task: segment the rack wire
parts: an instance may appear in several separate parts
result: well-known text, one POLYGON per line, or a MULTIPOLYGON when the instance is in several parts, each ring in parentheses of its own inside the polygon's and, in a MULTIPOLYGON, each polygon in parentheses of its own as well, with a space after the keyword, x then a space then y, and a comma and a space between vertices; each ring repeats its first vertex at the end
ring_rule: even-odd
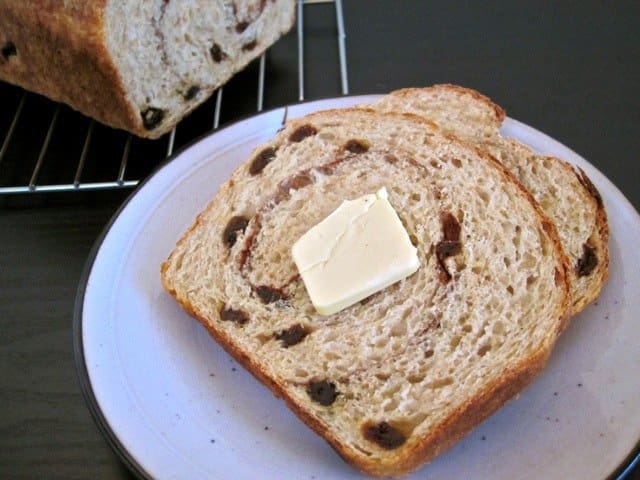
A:
MULTIPOLYGON (((149 142, 127 134, 119 156, 119 162, 116 176, 103 181, 83 181, 90 152, 95 146, 96 129, 105 128, 93 120, 81 117, 86 125, 83 135, 82 146, 75 161, 65 159, 66 164, 72 162, 68 181, 54 182, 41 181, 41 173, 47 163, 59 160, 50 154, 50 146, 56 134, 71 135, 60 127, 60 112, 68 107, 50 102, 53 106, 53 112, 47 126, 44 138, 38 148, 33 166, 28 175, 28 182, 6 185, 0 183, 0 195, 52 192, 63 192, 134 188, 143 178, 128 179, 132 146, 137 142, 149 142)), ((297 23, 298 77, 297 81, 299 102, 305 100, 305 30, 304 25, 305 9, 321 5, 334 7, 335 11, 341 91, 343 95, 349 94, 346 48, 346 33, 344 23, 342 0, 297 0, 297 23)), ((26 112, 25 106, 35 97, 42 101, 40 96, 15 88, 19 98, 12 117, 3 135, 0 126, 0 179, 3 179, 3 167, 6 167, 8 154, 12 148, 16 135, 20 128, 28 128, 32 120, 26 112)), ((224 92, 224 87, 219 87, 212 97, 216 98, 200 108, 207 108, 212 106, 214 110, 210 114, 210 129, 215 130, 221 127, 221 116, 224 92)), ((267 51, 261 55, 257 61, 258 65, 257 98, 255 111, 260 112, 264 109, 266 62, 267 51)), ((182 124, 178 124, 169 134, 154 142, 157 149, 158 142, 167 142, 160 157, 155 159, 155 164, 172 155, 176 146, 176 135, 182 124)), ((21 164, 29 161, 25 158, 19 158, 21 164)))

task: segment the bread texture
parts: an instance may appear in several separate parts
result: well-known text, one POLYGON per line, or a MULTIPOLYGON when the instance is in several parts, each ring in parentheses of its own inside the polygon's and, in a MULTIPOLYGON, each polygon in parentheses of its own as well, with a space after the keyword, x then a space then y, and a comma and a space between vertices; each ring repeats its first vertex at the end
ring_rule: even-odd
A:
POLYGON ((500 128, 506 116, 505 111, 485 96, 476 91, 453 85, 436 85, 431 87, 403 89, 383 97, 375 106, 378 110, 407 112, 423 116, 435 122, 445 132, 455 135, 461 139, 485 149, 511 171, 536 200, 557 228, 564 249, 570 261, 571 301, 570 315, 575 315, 581 311, 598 296, 608 276, 608 227, 606 211, 601 197, 594 185, 583 171, 558 158, 536 154, 528 147, 513 139, 503 137, 500 133, 500 128))
POLYGON ((444 451, 521 390, 542 370, 563 326, 569 300, 568 265, 555 229, 529 194, 499 162, 483 152, 439 132, 433 124, 417 116, 358 109, 323 111, 289 122, 272 141, 257 148, 245 164, 241 165, 178 243, 161 268, 162 286, 192 315, 204 325, 218 343, 285 402, 312 429, 327 440, 341 457, 366 473, 378 476, 406 474, 444 451), (302 234, 333 211, 344 200, 375 192, 385 186, 390 200, 418 251, 421 267, 413 275, 338 313, 323 317, 314 310, 290 254, 291 246, 302 234))
POLYGON ((44 2, 32 0, 3 0, 0 4, 0 79, 61 102, 112 127, 127 130, 141 137, 156 138, 170 130, 186 115, 210 96, 213 91, 264 51, 292 27, 295 17, 295 0, 95 0, 55 0, 44 2))

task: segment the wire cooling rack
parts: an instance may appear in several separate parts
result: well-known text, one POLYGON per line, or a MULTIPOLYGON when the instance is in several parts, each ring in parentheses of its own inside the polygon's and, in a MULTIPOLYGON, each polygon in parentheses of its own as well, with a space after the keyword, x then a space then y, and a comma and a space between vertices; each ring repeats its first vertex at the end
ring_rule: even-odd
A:
MULTIPOLYGON (((168 134, 157 140, 146 140, 106 127, 60 104, 10 85, 0 83, 0 195, 21 194, 40 192, 63 192, 133 188, 178 147, 237 118, 263 110, 265 103, 265 92, 268 88, 268 58, 279 44, 275 45, 223 87, 168 134), (247 87, 255 92, 254 106, 248 105, 247 87), (257 92, 254 84, 257 74, 257 92)), ((337 61, 339 65, 340 87, 342 95, 349 92, 345 41, 346 37, 342 4, 342 0, 297 0, 297 29, 287 36, 289 44, 295 35, 297 46, 297 101, 305 100, 305 71, 308 66, 305 57, 305 14, 330 14, 326 9, 334 9, 335 22, 332 26, 337 33, 337 61)), ((295 75, 292 67, 286 73, 295 75)))

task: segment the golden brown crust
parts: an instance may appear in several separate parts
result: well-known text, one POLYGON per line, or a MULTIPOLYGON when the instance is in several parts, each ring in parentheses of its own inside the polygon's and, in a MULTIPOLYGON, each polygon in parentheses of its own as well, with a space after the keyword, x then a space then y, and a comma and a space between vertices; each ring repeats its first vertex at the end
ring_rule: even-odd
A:
POLYGON ((488 97, 475 90, 457 85, 451 84, 436 84, 429 87, 417 88, 407 88, 396 90, 389 95, 392 95, 402 97, 412 97, 417 92, 423 91, 427 89, 434 92, 443 91, 452 91, 472 97, 475 100, 485 104, 488 108, 493 111, 495 117, 494 121, 498 126, 502 124, 506 117, 506 113, 504 109, 495 103, 488 97))
POLYGON ((137 113, 132 111, 125 97, 125 92, 121 79, 106 47, 104 31, 104 9, 108 0, 79 1, 44 0, 36 6, 26 0, 6 0, 0 3, 0 45, 10 41, 15 45, 16 54, 6 59, 0 58, 0 79, 65 103, 79 111, 113 127, 138 130, 140 126, 137 113))
POLYGON ((572 313, 578 313, 597 298, 608 278, 609 254, 609 249, 608 245, 609 237, 609 233, 608 220, 604 202, 601 195, 595 186, 583 170, 578 167, 574 169, 567 165, 592 198, 593 203, 596 214, 596 228, 589 240, 597 252, 598 264, 595 271, 591 273, 594 279, 590 284, 592 288, 580 299, 581 301, 573 305, 573 309, 572 313))
POLYGON ((399 118, 409 118, 414 122, 418 122, 432 131, 436 132, 440 130, 436 123, 424 117, 412 113, 400 112, 380 112, 365 106, 357 106, 353 107, 338 109, 330 109, 308 114, 301 119, 290 120, 289 125, 310 123, 315 118, 324 118, 333 115, 341 115, 345 112, 366 112, 370 114, 380 115, 399 118))
MULTIPOLYGON (((567 328, 571 317, 579 313, 598 297, 608 277, 609 254, 608 243, 609 232, 607 215, 603 200, 599 192, 583 170, 578 167, 574 167, 565 161, 555 157, 535 157, 543 160, 548 158, 565 171, 568 177, 574 177, 579 181, 575 183, 575 188, 584 190, 583 198, 590 204, 590 208, 595 214, 595 219, 589 240, 589 244, 595 250, 598 260, 596 268, 590 275, 590 279, 587 290, 581 290, 579 296, 573 294, 568 309, 568 317, 563 324, 562 331, 567 328)), ((577 277, 575 273, 576 265, 568 264, 568 278, 577 277)))

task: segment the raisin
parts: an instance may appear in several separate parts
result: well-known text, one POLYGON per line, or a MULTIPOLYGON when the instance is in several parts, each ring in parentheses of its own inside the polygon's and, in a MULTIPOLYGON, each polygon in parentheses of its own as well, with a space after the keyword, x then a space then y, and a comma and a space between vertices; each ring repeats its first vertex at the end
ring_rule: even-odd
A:
POLYGON ((250 24, 250 22, 245 21, 241 21, 236 24, 235 29, 237 33, 242 33, 247 29, 250 24))
POLYGON ((252 51, 256 47, 258 43, 255 39, 241 46, 242 50, 243 51, 252 51))
POLYGON ((459 223, 455 216, 449 212, 446 212, 441 215, 442 228, 443 232, 443 236, 445 241, 459 241, 461 228, 459 223))
POLYGON ((589 245, 585 243, 583 246, 583 253, 582 257, 578 260, 576 265, 576 269, 578 276, 587 276, 591 274, 596 267, 598 263, 598 259, 594 248, 589 245))
POLYGON ((276 288, 266 285, 262 285, 255 288, 256 293, 263 303, 268 304, 273 303, 286 298, 286 295, 280 290, 276 288))
POLYGON ((262 172, 262 171, 275 157, 276 153, 276 149, 272 147, 267 147, 260 152, 256 156, 251 163, 249 170, 250 175, 256 175, 262 172))
POLYGON ((249 318, 248 314, 241 310, 223 307, 220 311, 220 316, 221 320, 226 321, 230 321, 238 324, 243 325, 248 322, 249 318))
POLYGON ((460 241, 454 241, 444 240, 439 242, 436 246, 436 254, 437 258, 441 261, 451 256, 458 255, 462 249, 460 241))
POLYGON ((297 190, 313 183, 313 178, 308 172, 304 172, 291 177, 286 179, 281 182, 280 187, 288 192, 288 191, 293 190, 297 190))
POLYGON ((309 381, 306 392, 311 398, 314 401, 324 406, 329 406, 334 402, 339 393, 337 392, 335 384, 326 380, 322 380, 318 381, 309 381))
POLYGON ((8 41, 1 47, 0 52, 3 58, 6 60, 13 56, 17 55, 17 50, 16 46, 13 42, 9 41, 8 41))
POLYGON ((275 333, 275 338, 280 341, 285 348, 290 346, 295 345, 302 341, 309 333, 305 327, 301 324, 297 324, 292 326, 287 329, 275 333))
POLYGON ((237 240, 238 232, 244 232, 249 222, 248 218, 241 216, 234 216, 229 220, 225 229, 223 233, 223 241, 226 246, 230 248, 234 245, 237 240))
POLYGON ((195 85, 193 85, 185 92, 183 96, 184 96, 185 100, 191 100, 195 98, 201 90, 199 86, 195 85))
POLYGON ((369 424, 363 427, 363 434, 366 439, 378 445, 386 450, 391 450, 399 447, 406 442, 405 436, 398 430, 385 421, 375 424, 369 424))
POLYGON ((348 151, 355 154, 359 154, 367 152, 369 149, 368 143, 362 140, 358 140, 352 139, 347 142, 344 146, 344 150, 348 151))
POLYGON ((210 52, 211 56, 214 61, 214 62, 219 63, 228 58, 227 54, 223 51, 218 43, 214 43, 212 47, 210 48, 210 52))
POLYGON ((306 138, 314 135, 317 133, 317 129, 310 125, 302 125, 289 135, 289 140, 296 143, 300 142, 306 138))
POLYGON ((164 117, 165 112, 161 109, 151 107, 140 113, 142 118, 145 129, 150 130, 156 128, 162 121, 164 117))

